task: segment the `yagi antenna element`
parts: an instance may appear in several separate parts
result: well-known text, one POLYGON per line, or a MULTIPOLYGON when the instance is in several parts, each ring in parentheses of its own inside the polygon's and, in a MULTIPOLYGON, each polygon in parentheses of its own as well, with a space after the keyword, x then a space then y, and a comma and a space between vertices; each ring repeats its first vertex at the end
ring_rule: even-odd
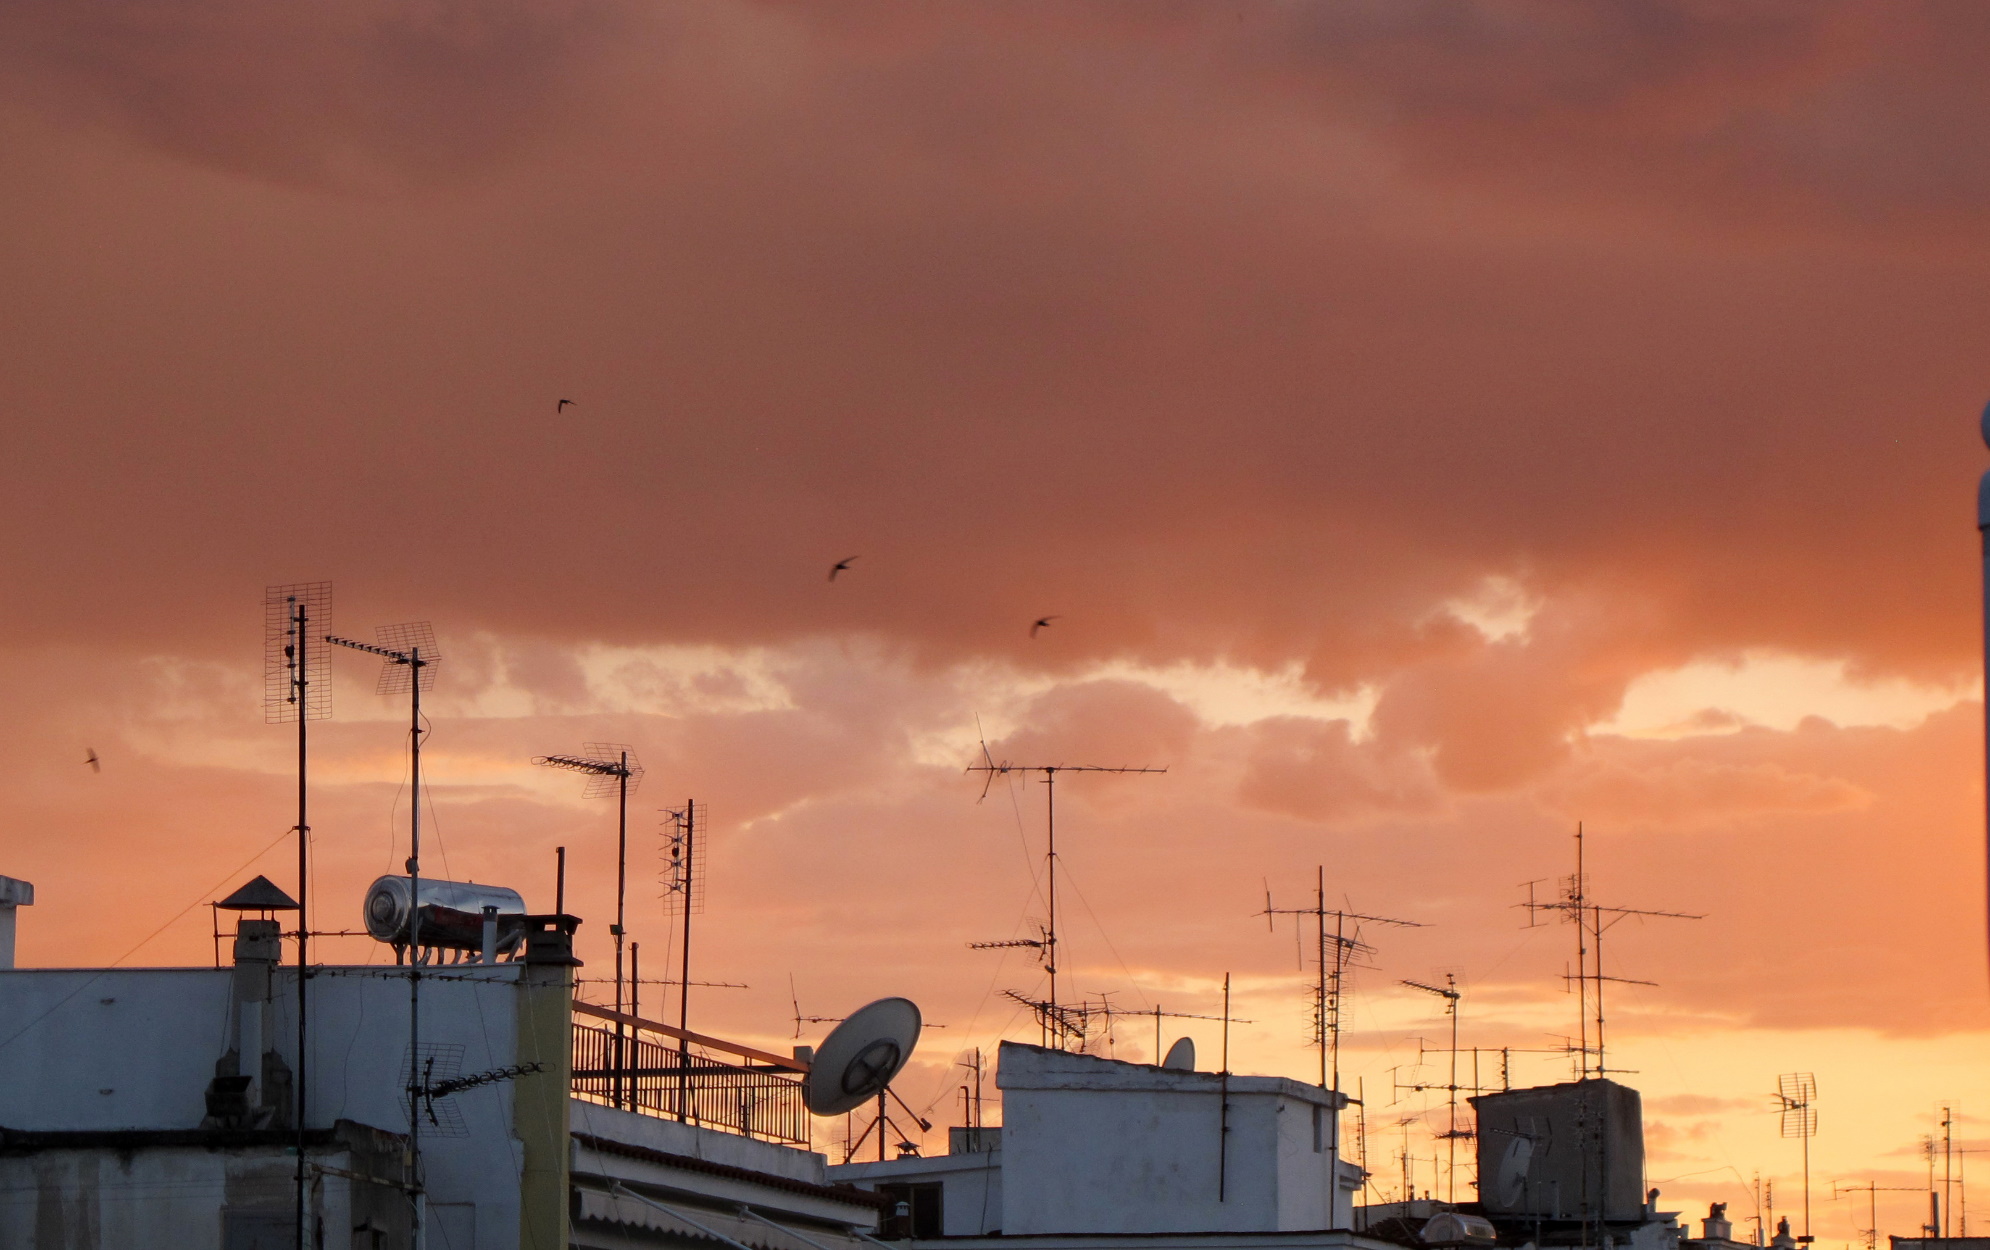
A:
POLYGON ((434 669, 441 659, 432 624, 426 621, 376 626, 377 645, 344 638, 327 635, 325 641, 348 648, 380 656, 386 661, 376 683, 376 695, 391 695, 433 691, 435 678, 434 669))
POLYGON ((635 792, 645 771, 627 744, 590 742, 583 745, 585 754, 581 756, 549 755, 534 758, 533 764, 560 768, 585 774, 590 777, 584 797, 593 798, 619 795, 625 777, 628 793, 635 792))

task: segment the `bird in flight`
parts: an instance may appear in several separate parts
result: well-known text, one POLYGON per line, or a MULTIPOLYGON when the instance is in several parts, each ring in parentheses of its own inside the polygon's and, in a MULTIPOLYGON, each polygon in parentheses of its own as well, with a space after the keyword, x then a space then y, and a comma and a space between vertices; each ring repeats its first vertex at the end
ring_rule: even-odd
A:
POLYGON ((852 556, 840 560, 832 566, 828 574, 828 580, 832 582, 836 580, 839 573, 850 569, 853 562, 859 556, 852 556))
POLYGON ((93 748, 86 748, 87 754, 86 761, 94 772, 101 773, 101 767, 98 755, 93 748))
POLYGON ((556 415, 563 412, 564 407, 575 404, 575 402, 569 399, 561 398, 556 406, 556 415))
POLYGON ((1054 614, 1037 619, 1031 624, 1029 632, 1030 636, 1033 640, 1042 628, 1050 626, 1051 622, 1060 618, 1054 614))

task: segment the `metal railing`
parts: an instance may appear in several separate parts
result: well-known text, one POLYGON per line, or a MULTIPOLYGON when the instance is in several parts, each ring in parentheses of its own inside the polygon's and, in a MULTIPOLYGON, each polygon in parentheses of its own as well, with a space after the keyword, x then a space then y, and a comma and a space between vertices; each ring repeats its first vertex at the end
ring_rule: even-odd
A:
POLYGON ((810 1120, 800 1080, 759 1065, 726 1062, 691 1053, 678 1041, 658 1041, 638 1027, 626 1025, 595 1026, 576 1022, 572 1026, 572 1089, 574 1096, 607 1105, 778 1142, 805 1145, 810 1141, 810 1120))

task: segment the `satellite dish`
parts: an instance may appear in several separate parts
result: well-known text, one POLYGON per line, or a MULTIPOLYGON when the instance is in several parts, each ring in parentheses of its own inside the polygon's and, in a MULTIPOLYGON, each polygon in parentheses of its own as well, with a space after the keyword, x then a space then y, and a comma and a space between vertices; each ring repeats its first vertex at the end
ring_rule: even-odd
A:
POLYGON ((1532 1138, 1515 1135, 1508 1142, 1501 1155, 1495 1179, 1495 1191, 1499 1204, 1505 1208, 1514 1208, 1522 1201, 1535 1144, 1532 1138))
POLYGON ((1195 1047, 1191 1038, 1185 1036, 1177 1040, 1169 1049, 1162 1063, 1162 1068, 1183 1071, 1195 1071, 1195 1047))
POLYGON ((817 1116, 833 1116, 849 1111, 882 1092, 910 1058, 922 1031, 922 1016, 917 1006, 908 999, 893 997, 872 1002, 845 1019, 819 1046, 803 1086, 808 1109, 817 1116))

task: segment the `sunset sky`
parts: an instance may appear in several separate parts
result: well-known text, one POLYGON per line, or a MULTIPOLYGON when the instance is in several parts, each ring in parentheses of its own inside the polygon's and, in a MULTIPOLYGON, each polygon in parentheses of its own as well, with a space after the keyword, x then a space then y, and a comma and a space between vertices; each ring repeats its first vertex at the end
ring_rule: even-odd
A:
MULTIPOLYGON (((1512 1048, 1516 1084, 1565 1079, 1572 930, 1526 926, 1526 884, 1571 873, 1579 820, 1599 901, 1706 917, 1623 923, 1607 939, 1611 990, 1611 1059, 1645 1095, 1650 1175, 1667 1209, 1752 1216, 1758 1171, 1784 1214, 1800 1205, 1799 1155, 1771 1112, 1779 1072, 1817 1073, 1812 1225, 1826 1246, 1858 1242, 1865 1198, 1830 1200, 1833 1181, 1924 1184, 1920 1138, 1952 1102, 1960 1145, 1990 1151, 1990 981, 1985 977, 1978 570, 1971 508, 1990 381, 1990 7, 1972 3, 1343 2, 873 4, 634 0, 340 0, 314 5, 13 0, 0 21, 0 371, 7 403, 0 525, 0 870, 38 888, 20 924, 24 964, 207 962, 210 902, 258 871, 294 887, 292 737, 261 717, 262 592, 269 583, 333 580, 337 629, 432 619, 444 650, 426 755, 424 871, 511 885, 550 910, 555 846, 566 845, 587 976, 609 969, 614 810, 532 756, 627 741, 647 768, 633 829, 631 925, 651 976, 675 947, 658 895, 659 807, 710 803, 710 896, 694 932, 694 977, 750 987, 693 991, 693 1027, 786 1048, 804 1016, 905 993, 937 1024, 899 1088, 939 1124, 960 1122, 961 1053, 1037 1033, 1000 991, 1041 992, 1029 951, 968 951, 1042 920, 1043 785, 963 774, 980 759, 1167 767, 1166 775, 1059 781, 1063 991, 1211 1015, 1234 981, 1233 1069, 1308 1077, 1307 999, 1289 918, 1268 934, 1260 908, 1304 905, 1324 864, 1331 901, 1429 926, 1366 932, 1378 952, 1354 978, 1345 1084, 1362 1089, 1379 1196, 1400 1188, 1399 1153, 1440 1154, 1441 1100, 1393 1087, 1439 1080, 1440 1002, 1398 982, 1458 976, 1465 1045, 1512 1048)), ((406 740, 365 656, 340 656, 314 759, 315 919, 356 929, 364 886, 407 855, 406 740)), ((1926 1199, 1882 1193, 1881 1232, 1914 1233, 1926 1199)), ((1118 1056, 1152 1059, 1152 1023, 1116 1030, 1118 1056)), ((373 942, 327 938, 327 958, 380 959, 373 942)), ((1216 1025, 1172 1024, 1214 1062, 1216 1025)))

